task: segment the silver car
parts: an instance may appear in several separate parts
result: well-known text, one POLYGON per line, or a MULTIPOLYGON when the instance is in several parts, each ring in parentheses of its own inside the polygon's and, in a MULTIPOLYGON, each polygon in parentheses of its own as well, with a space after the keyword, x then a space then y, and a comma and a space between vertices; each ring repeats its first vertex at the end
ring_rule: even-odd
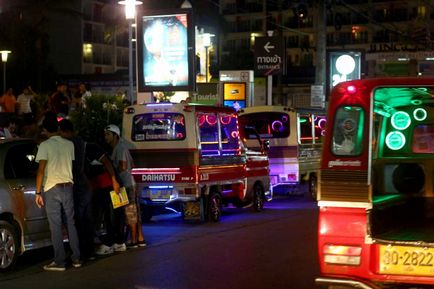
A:
POLYGON ((35 203, 35 187, 36 173, 38 165, 35 161, 37 150, 37 145, 33 140, 17 139, 0 140, 0 271, 6 271, 11 269, 15 263, 18 257, 26 251, 51 245, 50 232, 48 222, 44 208, 38 208, 35 203))

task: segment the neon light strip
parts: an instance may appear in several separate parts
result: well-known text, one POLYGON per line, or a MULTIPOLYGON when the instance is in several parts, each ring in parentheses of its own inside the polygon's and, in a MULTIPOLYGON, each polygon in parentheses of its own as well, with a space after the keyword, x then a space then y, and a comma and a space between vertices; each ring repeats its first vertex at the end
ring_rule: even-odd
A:
POLYGON ((372 204, 371 203, 363 202, 350 202, 330 201, 319 201, 318 204, 319 207, 335 207, 354 208, 370 209, 372 208, 372 204))
POLYGON ((154 174, 158 174, 163 172, 166 173, 181 174, 180 168, 140 168, 133 168, 132 171, 133 174, 145 173, 154 174))
POLYGON ((162 185, 154 185, 152 186, 148 186, 149 189, 173 189, 173 186, 169 186, 165 185, 166 186, 162 185))
POLYGON ((171 106, 174 104, 170 103, 150 103, 148 104, 145 105, 151 107, 154 106, 171 106))
POLYGON ((176 210, 170 207, 165 207, 165 209, 169 210, 175 212, 173 213, 181 214, 181 212, 179 212, 176 210))

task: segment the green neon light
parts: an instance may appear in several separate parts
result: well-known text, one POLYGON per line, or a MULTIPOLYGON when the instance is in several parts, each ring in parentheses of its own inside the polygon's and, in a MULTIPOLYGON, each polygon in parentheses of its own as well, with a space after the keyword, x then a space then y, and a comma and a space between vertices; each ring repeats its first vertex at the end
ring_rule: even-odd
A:
POLYGON ((303 118, 300 118, 300 123, 304 123, 307 122, 307 119, 303 118))
POLYGON ((427 111, 425 109, 421 108, 418 108, 413 111, 413 117, 418 121, 422 121, 426 119, 427 117, 427 111))
POLYGON ((385 117, 389 118, 391 115, 391 114, 380 109, 376 108, 374 108, 374 113, 376 113, 385 117))
POLYGON ((378 204, 402 197, 400 194, 393 194, 393 195, 375 196, 373 198, 373 202, 374 204, 378 204))
POLYGON ((349 111, 360 111, 362 108, 354 106, 344 106, 344 110, 349 111))
POLYGON ((407 113, 403 111, 398 111, 394 113, 391 118, 391 123, 394 128, 399 130, 403 130, 409 127, 411 123, 411 119, 408 113, 407 113))
POLYGON ((404 147, 406 140, 404 134, 398 131, 391 131, 393 132, 389 132, 386 137, 386 144, 389 149, 394 150, 398 150, 404 147))

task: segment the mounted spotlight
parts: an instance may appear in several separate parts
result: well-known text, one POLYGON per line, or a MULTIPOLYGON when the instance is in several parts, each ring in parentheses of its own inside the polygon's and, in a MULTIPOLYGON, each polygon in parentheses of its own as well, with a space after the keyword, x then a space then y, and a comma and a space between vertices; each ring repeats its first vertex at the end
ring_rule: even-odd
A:
POLYGON ((294 15, 298 17, 298 18, 302 20, 307 18, 308 14, 308 7, 306 3, 299 3, 295 5, 293 9, 294 15))

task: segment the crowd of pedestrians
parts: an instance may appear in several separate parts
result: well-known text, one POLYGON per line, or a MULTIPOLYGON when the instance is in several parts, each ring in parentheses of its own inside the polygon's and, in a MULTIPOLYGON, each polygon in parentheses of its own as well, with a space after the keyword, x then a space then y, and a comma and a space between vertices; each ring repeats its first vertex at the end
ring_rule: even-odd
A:
POLYGON ((56 87, 55 91, 47 97, 44 103, 40 103, 40 96, 35 93, 30 85, 24 86, 20 94, 16 97, 12 88, 6 89, 3 95, 0 95, 0 138, 8 138, 16 136, 29 137, 35 137, 37 132, 33 127, 35 124, 40 125, 40 121, 45 112, 53 112, 62 117, 67 117, 69 113, 75 110, 79 110, 85 107, 86 101, 92 95, 87 85, 81 82, 73 94, 66 84, 59 82, 56 87), (16 130, 15 134, 9 133, 11 129, 8 125, 15 126, 16 130))
POLYGON ((72 122, 66 118, 58 122, 58 114, 51 112, 47 112, 42 123, 42 131, 46 138, 39 146, 36 160, 39 164, 36 182, 36 204, 41 208, 45 206, 50 226, 54 251, 54 260, 43 268, 50 271, 65 271, 67 263, 63 247, 62 224, 66 224, 71 252, 70 264, 74 267, 81 267, 83 261, 93 260, 97 255, 106 255, 124 251, 130 248, 143 247, 147 245, 144 238, 140 218, 140 213, 135 183, 130 171, 133 165, 131 156, 128 149, 120 135, 120 128, 112 124, 107 126, 104 131, 106 143, 113 148, 111 156, 98 144, 85 142, 82 138, 75 134, 72 122), (125 187, 130 203, 117 209, 113 207, 110 192, 120 193, 121 187, 125 187), (102 227, 104 233, 98 233, 102 227))
POLYGON ((35 202, 38 207, 46 211, 54 250, 54 257, 52 262, 44 266, 44 270, 53 271, 65 271, 68 265, 78 268, 86 261, 95 259, 99 255, 106 255, 124 251, 130 248, 145 247, 146 243, 143 235, 137 194, 134 180, 130 172, 134 164, 128 149, 121 136, 119 127, 112 124, 107 126, 102 132, 109 152, 104 149, 102 144, 88 143, 75 133, 73 123, 67 118, 70 111, 82 108, 92 95, 83 83, 73 97, 69 96, 67 86, 60 82, 55 92, 49 96, 40 113, 35 110, 32 104, 37 96, 30 86, 26 86, 17 99, 13 94, 13 89, 8 89, 0 99, 0 138, 26 137, 33 138, 39 142, 38 150, 35 161, 38 163, 35 202), (110 192, 114 191, 119 194, 124 187, 130 203, 118 208, 113 208, 110 192), (65 252, 63 227, 65 228, 69 242, 69 250, 65 252))

